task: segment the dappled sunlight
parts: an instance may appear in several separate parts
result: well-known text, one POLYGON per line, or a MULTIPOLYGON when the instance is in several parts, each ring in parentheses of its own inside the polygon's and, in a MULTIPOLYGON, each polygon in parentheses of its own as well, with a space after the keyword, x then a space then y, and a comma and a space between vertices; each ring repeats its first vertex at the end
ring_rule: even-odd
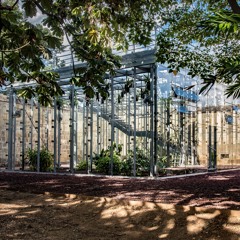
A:
POLYGON ((116 211, 118 212, 113 212, 113 210, 111 209, 106 209, 102 211, 101 214, 101 218, 106 219, 111 218, 111 216, 114 216, 120 218, 124 218, 129 216, 129 214, 127 210, 128 209, 123 209, 116 211))
POLYGON ((10 202, 9 204, 4 204, 0 203, 1 208, 0 211, 3 209, 10 208, 13 210, 16 209, 29 207, 29 205, 28 204, 24 204, 20 202, 21 203, 17 203, 15 204, 10 202))
POLYGON ((170 209, 169 211, 168 209, 168 213, 171 217, 172 216, 176 215, 176 210, 174 209, 170 209))
MULTIPOLYGON (((10 203, 8 204, 4 204, 0 203, 0 216, 5 215, 9 215, 13 214, 11 215, 17 214, 24 209, 28 209, 32 207, 31 205, 24 204, 21 202, 17 204, 10 203)), ((33 210, 29 211, 26 211, 26 214, 34 214, 38 212, 40 210, 33 210)), ((21 215, 23 216, 18 216, 19 218, 28 217, 21 215)))
POLYGON ((55 205, 57 206, 66 207, 75 206, 81 203, 79 202, 81 201, 76 201, 72 202, 67 202, 65 203, 63 202, 55 205))
POLYGON ((29 216, 29 215, 33 214, 31 215, 39 213, 41 210, 39 209, 31 210, 33 209, 25 211, 24 210, 24 214, 16 216, 17 220, 19 218, 28 218, 29 216))
POLYGON ((50 174, 46 175, 40 174, 22 174, 14 173, 14 175, 9 173, 4 173, 0 176, 1 180, 1 185, 6 185, 7 189, 19 191, 31 191, 37 193, 44 193, 50 197, 52 193, 60 194, 64 197, 73 199, 80 195, 105 197, 117 200, 138 200, 146 202, 149 201, 163 203, 170 203, 179 205, 183 205, 211 207, 230 209, 240 209, 239 189, 240 179, 240 171, 232 171, 230 172, 218 173, 180 178, 163 179, 133 178, 110 177, 84 176, 79 177, 67 175, 56 175, 50 174))
POLYGON ((239 224, 227 224, 223 225, 223 228, 228 231, 234 234, 238 234, 239 236, 238 240, 239 238, 240 240, 240 231, 239 224))
POLYGON ((187 217, 187 231, 190 233, 195 233, 195 234, 200 232, 204 229, 203 228, 207 226, 207 222, 202 219, 198 218, 196 215, 192 215, 187 217))
POLYGON ((222 213, 218 210, 216 210, 212 212, 207 212, 201 211, 203 210, 197 210, 195 216, 200 219, 207 220, 213 219, 214 218, 221 214, 222 213), (197 212, 199 211, 199 213, 197 212))
POLYGON ((175 221, 174 219, 170 219, 165 226, 162 231, 163 233, 158 236, 160 237, 158 238, 163 239, 168 237, 170 232, 175 226, 175 221))
POLYGON ((235 213, 231 213, 229 217, 228 218, 228 222, 223 224, 223 228, 228 231, 232 233, 237 234, 240 236, 240 213, 235 211, 235 213))
MULTIPOLYGON (((3 205, 4 210, 0 209, 0 216, 4 215, 15 214, 19 211, 18 210, 14 210, 10 208, 4 208, 4 207, 3 205)), ((1 209, 2 207, 2 205, 0 205, 1 209)))
POLYGON ((171 204, 166 204, 142 201, 130 201, 105 197, 93 197, 70 194, 54 194, 48 193, 36 195, 25 193, 19 193, 19 195, 14 192, 7 191, 6 193, 2 192, 0 196, 0 227, 6 229, 2 238, 5 239, 63 239, 98 239, 111 240, 115 238, 121 240, 126 240, 167 239, 171 240, 176 239, 181 239, 182 236, 187 239, 237 239, 240 235, 240 212, 236 210, 235 211, 186 206, 178 206, 171 204), (212 228, 217 224, 217 229, 212 228))
POLYGON ((229 214, 227 223, 224 223, 223 226, 224 229, 235 234, 239 234, 240 237, 240 211, 237 211, 231 210, 229 214))
POLYGON ((159 239, 167 239, 168 235, 169 234, 164 234, 166 233, 159 235, 159 239))
POLYGON ((226 191, 231 192, 239 192, 240 194, 240 189, 238 188, 232 188, 226 191))
POLYGON ((159 229, 159 226, 155 226, 151 227, 143 227, 143 230, 151 232, 151 231, 155 231, 159 229))
POLYGON ((148 191, 144 192, 140 189, 138 191, 128 192, 120 194, 115 198, 120 199, 125 199, 129 198, 139 200, 144 198, 147 201, 158 201, 158 199, 163 197, 164 195, 164 202, 168 203, 168 200, 171 200, 171 202, 177 201, 178 200, 180 195, 182 199, 184 197, 185 199, 189 198, 194 195, 190 193, 186 194, 186 193, 184 194, 175 190, 167 189, 169 190, 165 191, 159 190, 159 192, 151 192, 149 188, 148 191), (175 198, 176 200, 174 200, 175 198))

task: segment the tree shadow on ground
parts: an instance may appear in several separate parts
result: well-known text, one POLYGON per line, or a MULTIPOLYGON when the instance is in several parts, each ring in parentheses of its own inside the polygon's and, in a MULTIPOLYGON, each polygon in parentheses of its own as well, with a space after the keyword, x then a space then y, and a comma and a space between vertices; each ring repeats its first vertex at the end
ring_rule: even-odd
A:
POLYGON ((38 193, 50 192, 55 193, 66 193, 105 197, 140 200, 167 203, 172 203, 180 205, 209 206, 231 209, 240 209, 240 170, 229 172, 203 175, 172 179, 148 179, 108 177, 79 176, 67 175, 42 174, 16 173, 0 173, 0 189, 7 189, 38 193))
POLYGON ((34 194, 1 190, 0 193, 0 228, 2 230, 0 239, 47 239, 51 240, 60 239, 72 239, 109 240, 114 238, 119 240, 130 239, 146 240, 165 239, 225 239, 234 240, 240 238, 240 226, 239 211, 199 208, 184 206, 179 206, 138 201, 115 200, 110 198, 105 198, 87 197, 68 194, 34 194))

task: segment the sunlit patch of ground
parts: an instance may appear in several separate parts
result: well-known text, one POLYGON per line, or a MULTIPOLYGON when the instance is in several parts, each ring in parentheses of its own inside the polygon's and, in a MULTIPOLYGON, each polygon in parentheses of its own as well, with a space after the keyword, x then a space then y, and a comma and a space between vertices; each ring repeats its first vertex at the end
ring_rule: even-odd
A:
POLYGON ((117 239, 121 240, 128 239, 172 239, 221 239, 235 240, 240 239, 240 211, 232 210, 197 207, 183 206, 177 206, 173 204, 165 204, 141 201, 131 201, 101 197, 91 197, 79 196, 75 194, 34 194, 2 190, 0 190, 0 229, 4 229, 1 233, 0 239, 50 239, 73 239, 108 240, 117 239))

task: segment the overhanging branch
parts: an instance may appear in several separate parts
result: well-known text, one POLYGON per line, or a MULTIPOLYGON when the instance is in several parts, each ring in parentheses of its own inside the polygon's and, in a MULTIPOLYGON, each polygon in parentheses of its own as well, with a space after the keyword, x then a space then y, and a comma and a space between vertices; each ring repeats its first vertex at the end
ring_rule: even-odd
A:
POLYGON ((20 47, 15 49, 13 49, 7 50, 9 49, 5 50, 0 50, 0 52, 4 52, 2 53, 9 52, 15 52, 20 50, 30 44, 30 42, 27 42, 27 43, 20 47))
POLYGON ((11 11, 12 11, 17 4, 18 4, 19 0, 16 0, 14 4, 11 6, 7 6, 9 5, 3 6, 0 2, 0 11, 4 10, 11 11))

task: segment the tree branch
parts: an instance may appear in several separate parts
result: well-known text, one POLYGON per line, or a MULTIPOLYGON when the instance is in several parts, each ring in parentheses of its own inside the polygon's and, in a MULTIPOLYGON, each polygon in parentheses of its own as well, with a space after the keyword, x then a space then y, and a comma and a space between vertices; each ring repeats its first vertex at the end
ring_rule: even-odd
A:
POLYGON ((11 11, 12 11, 14 7, 18 4, 19 0, 16 0, 14 4, 11 6, 7 6, 9 5, 3 6, 0 2, 0 11, 4 10, 11 11))
POLYGON ((30 44, 30 42, 27 42, 27 43, 20 47, 15 49, 5 50, 0 50, 0 52, 15 52, 20 50, 30 44))
POLYGON ((34 1, 34 3, 40 11, 44 14, 48 16, 56 19, 60 22, 61 22, 61 18, 58 17, 58 16, 48 12, 42 7, 40 3, 37 2, 39 1, 34 1))
POLYGON ((228 0, 228 2, 233 12, 233 13, 238 14, 240 14, 240 7, 238 3, 237 4, 237 0, 228 0))
POLYGON ((18 4, 19 0, 15 0, 17 1, 13 4, 12 8, 13 8, 18 4))

